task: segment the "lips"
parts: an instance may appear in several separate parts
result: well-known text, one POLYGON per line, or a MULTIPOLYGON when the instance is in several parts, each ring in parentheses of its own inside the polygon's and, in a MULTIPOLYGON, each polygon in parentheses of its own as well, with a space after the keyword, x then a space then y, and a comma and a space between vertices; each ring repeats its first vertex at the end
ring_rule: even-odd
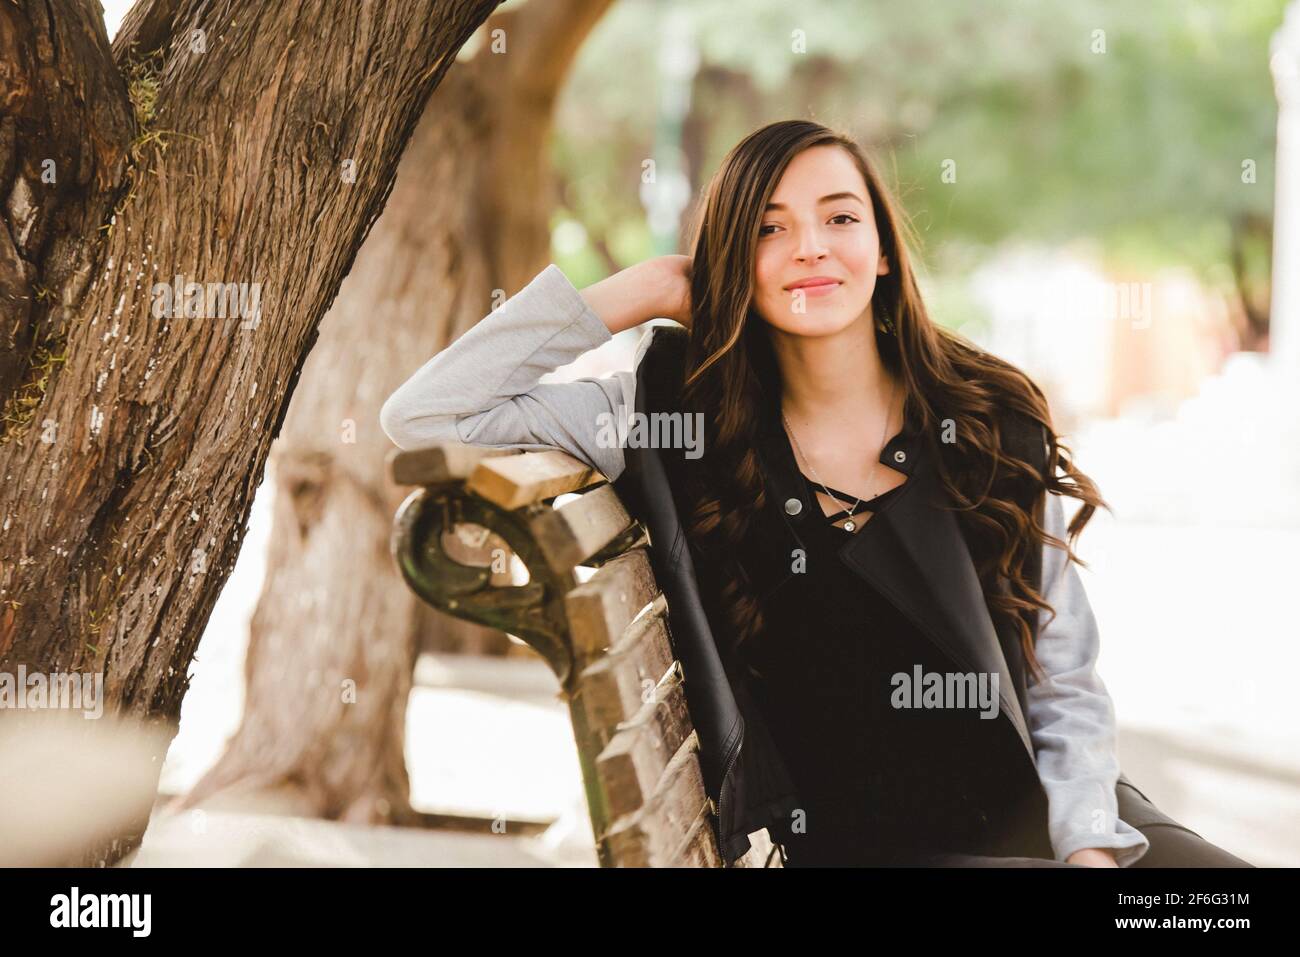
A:
POLYGON ((808 289, 839 285, 841 281, 828 277, 811 277, 807 279, 800 280, 785 287, 788 290, 793 290, 801 288, 808 289))

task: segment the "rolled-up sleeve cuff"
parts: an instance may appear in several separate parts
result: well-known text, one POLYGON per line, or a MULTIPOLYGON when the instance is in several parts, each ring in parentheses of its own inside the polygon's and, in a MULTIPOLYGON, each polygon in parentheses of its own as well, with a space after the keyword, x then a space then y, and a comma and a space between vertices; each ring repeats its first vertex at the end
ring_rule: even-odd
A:
POLYGON ((1128 867, 1141 858, 1149 848, 1149 840, 1142 832, 1122 821, 1118 821, 1115 830, 1108 834, 1097 834, 1085 829, 1076 829, 1061 837, 1053 837, 1053 848, 1057 860, 1064 862, 1075 852, 1087 848, 1103 848, 1113 850, 1118 867, 1128 867))

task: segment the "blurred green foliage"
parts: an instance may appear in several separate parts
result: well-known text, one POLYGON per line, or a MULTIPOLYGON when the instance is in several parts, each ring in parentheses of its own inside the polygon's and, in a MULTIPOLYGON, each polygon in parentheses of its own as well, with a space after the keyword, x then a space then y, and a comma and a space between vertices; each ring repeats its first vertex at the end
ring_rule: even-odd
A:
MULTIPOLYGON (((620 0, 588 39, 562 98, 553 157, 562 185, 555 226, 568 225, 555 256, 580 285, 657 252, 640 200, 642 163, 680 146, 696 197, 727 150, 752 129, 778 118, 808 117, 851 132, 868 147, 924 243, 917 268, 948 276, 967 272, 994 246, 1010 239, 1055 244, 1089 239, 1107 260, 1130 270, 1180 263, 1221 280, 1234 232, 1249 217, 1267 222, 1272 215, 1276 105, 1268 63, 1270 37, 1280 23, 1286 0, 1075 0, 917 0, 898 2, 748 0, 681 2, 620 0), (673 11, 689 19, 700 59, 679 143, 661 142, 662 57, 678 54, 666 26, 673 11), (1242 163, 1253 159, 1257 182, 1242 183, 1242 163), (942 164, 956 164, 956 183, 941 181, 942 164)), ((1267 282, 1267 245, 1243 243, 1267 282)), ((953 292, 947 322, 960 326, 968 319, 953 292)))

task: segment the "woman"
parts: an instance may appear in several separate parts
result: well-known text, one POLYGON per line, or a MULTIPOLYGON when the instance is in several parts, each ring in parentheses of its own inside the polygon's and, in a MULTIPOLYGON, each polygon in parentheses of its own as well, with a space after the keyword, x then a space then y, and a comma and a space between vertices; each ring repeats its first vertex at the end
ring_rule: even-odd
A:
MULTIPOLYGON (((788 120, 760 128, 731 150, 707 191, 689 256, 664 256, 631 267, 578 292, 554 265, 413 375, 384 405, 380 421, 393 442, 409 450, 452 440, 507 448, 563 448, 617 481, 632 461, 630 420, 646 406, 650 357, 675 376, 656 408, 671 407, 703 423, 703 452, 664 458, 686 546, 685 562, 730 683, 706 685, 705 666, 685 668, 693 717, 706 720, 698 695, 736 691, 749 735, 711 756, 721 798, 738 759, 748 771, 738 836, 763 818, 788 865, 1248 866, 1145 804, 1141 830, 1120 817, 1113 709, 1095 669, 1096 629, 1066 543, 1061 494, 1083 502, 1067 533, 1075 538, 1103 499, 1057 443, 1044 395, 1023 373, 928 320, 887 192, 857 142, 813 122, 788 120), (539 378, 623 330, 655 317, 674 319, 690 330, 675 354, 661 346, 675 337, 647 335, 638 352, 638 372, 544 384, 539 378), (929 502, 938 500, 960 534, 947 537, 929 502), (1043 463, 1018 435, 1043 436, 1043 463), (791 550, 781 538, 781 522, 800 531, 791 550)), ((669 597, 674 640, 693 623, 669 597)))

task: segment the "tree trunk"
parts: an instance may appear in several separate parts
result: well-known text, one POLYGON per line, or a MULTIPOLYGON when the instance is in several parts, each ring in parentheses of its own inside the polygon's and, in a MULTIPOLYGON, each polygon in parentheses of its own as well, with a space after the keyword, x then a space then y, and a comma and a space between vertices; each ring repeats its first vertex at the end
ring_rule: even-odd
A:
POLYGON ((1247 351, 1268 351, 1270 320, 1269 291, 1269 269, 1273 256, 1274 223, 1271 217, 1246 211, 1234 217, 1231 223, 1229 255, 1242 316, 1242 328, 1238 329, 1242 350, 1247 351))
MULTIPOLYGON (((0 450, 0 670, 102 672, 106 710, 175 726, 195 646, 236 557, 252 497, 318 325, 391 188, 399 157, 432 90, 496 0, 376 0, 366 3, 141 0, 109 49, 99 5, 89 0, 0 3, 5 118, 0 129, 0 193, 5 199, 0 264, 4 333, 12 352, 0 369, 4 413, 0 450), (178 275, 201 294, 173 304, 163 288, 178 275), (220 300, 226 283, 245 284, 238 301, 220 300), (42 180, 52 158, 57 181, 42 180)), ((152 794, 140 818, 89 863, 109 863, 137 844, 152 794)))
POLYGON ((523 284, 548 262, 551 190, 547 145, 554 102, 582 39, 608 5, 608 0, 537 3, 494 15, 486 24, 487 43, 455 66, 432 99, 402 159, 394 191, 325 319, 274 450, 275 508, 267 575, 250 630, 245 714, 220 760, 177 806, 242 804, 367 823, 413 823, 404 756, 405 717, 415 653, 422 643, 463 651, 463 640, 501 654, 510 645, 504 634, 448 617, 420 603, 397 574, 389 549, 393 515, 407 491, 387 482, 382 462, 391 445, 377 423, 381 403, 417 368, 523 284), (493 34, 506 44, 493 52, 493 34))

